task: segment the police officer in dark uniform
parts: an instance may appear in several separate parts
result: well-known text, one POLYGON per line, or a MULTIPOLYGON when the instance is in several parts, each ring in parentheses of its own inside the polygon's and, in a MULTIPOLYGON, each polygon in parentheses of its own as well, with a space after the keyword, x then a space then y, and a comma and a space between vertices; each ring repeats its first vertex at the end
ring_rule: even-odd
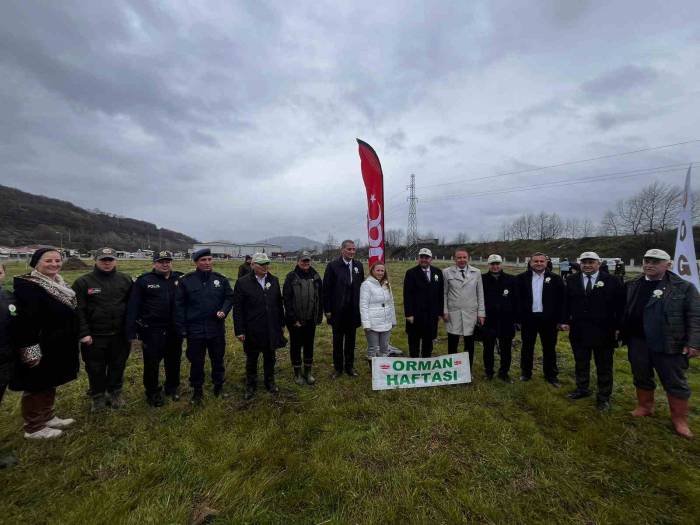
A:
POLYGON ((180 335, 187 338, 187 348, 186 355, 191 364, 190 375, 190 384, 193 389, 192 404, 201 404, 203 398, 204 368, 206 354, 208 349, 212 370, 212 381, 214 385, 214 395, 218 397, 222 394, 224 381, 225 319, 232 307, 233 291, 227 278, 223 275, 213 271, 213 259, 209 248, 203 248, 193 253, 196 270, 181 277, 177 286, 175 316, 177 330, 180 335))
POLYGON ((165 394, 175 401, 179 399, 180 370, 182 349, 182 337, 175 328, 174 316, 176 288, 183 273, 172 270, 172 253, 168 251, 154 252, 152 271, 143 274, 137 278, 132 288, 127 311, 127 338, 132 342, 138 335, 142 342, 144 363, 143 378, 147 401, 151 406, 158 407, 164 405, 164 399, 159 381, 160 360, 164 360, 165 376, 165 394))
POLYGON ((76 294, 78 315, 80 323, 79 331, 82 354, 89 380, 93 411, 102 410, 107 403, 114 408, 122 408, 125 403, 122 395, 123 375, 130 351, 130 344, 125 332, 126 310, 132 282, 130 275, 116 271, 116 252, 110 248, 103 248, 97 251, 95 267, 93 271, 77 279, 72 287, 76 294))

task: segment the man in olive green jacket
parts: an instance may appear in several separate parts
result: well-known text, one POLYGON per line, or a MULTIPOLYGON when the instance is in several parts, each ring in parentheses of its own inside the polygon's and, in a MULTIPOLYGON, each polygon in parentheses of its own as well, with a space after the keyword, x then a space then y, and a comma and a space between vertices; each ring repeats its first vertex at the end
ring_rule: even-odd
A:
POLYGON ((130 349, 130 343, 126 336, 126 312, 132 281, 129 275, 116 271, 116 260, 115 251, 110 248, 104 248, 97 251, 95 267, 93 271, 77 279, 72 287, 76 294, 78 306, 77 310, 80 323, 80 334, 81 351, 89 380, 93 411, 101 410, 108 404, 115 408, 124 407, 122 392, 123 376, 130 349))
POLYGON ((688 426, 688 400, 691 394, 685 372, 688 368, 688 359, 700 355, 700 296, 694 285, 684 280, 670 271, 671 259, 668 253, 659 249, 650 249, 643 257, 643 276, 626 283, 626 304, 622 325, 622 337, 628 347, 628 357, 632 368, 634 384, 637 390, 638 406, 631 414, 635 416, 652 416, 654 405, 655 371, 667 394, 673 425, 679 435, 690 439, 693 435, 688 426))

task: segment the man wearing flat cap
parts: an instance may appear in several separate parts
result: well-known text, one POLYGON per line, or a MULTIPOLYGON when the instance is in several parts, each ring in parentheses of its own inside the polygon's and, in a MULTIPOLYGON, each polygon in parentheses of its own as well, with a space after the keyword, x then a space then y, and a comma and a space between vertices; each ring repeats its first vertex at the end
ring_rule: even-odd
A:
POLYGON ((193 390, 191 404, 200 405, 203 401, 204 369, 206 355, 208 351, 211 367, 211 374, 214 396, 222 396, 225 370, 224 366, 225 340, 225 319, 232 307, 233 292, 228 279, 223 275, 213 271, 213 258, 209 249, 205 248, 195 251, 192 256, 196 269, 179 278, 176 294, 175 315, 175 323, 178 333, 187 339, 186 355, 190 363, 190 384, 193 390))
POLYGON ((628 357, 631 365, 637 397, 637 406, 631 415, 640 417, 652 416, 654 409, 655 372, 666 392, 674 428, 679 435, 688 438, 694 436, 688 426, 689 399, 691 392, 686 376, 688 360, 700 354, 700 297, 694 285, 684 280, 670 270, 672 257, 661 249, 649 249, 643 257, 642 276, 626 283, 626 302, 623 318, 623 340, 628 347, 628 357))
POLYGON ((561 329, 569 332, 569 338, 575 361, 576 389, 567 395, 570 399, 577 400, 590 396, 590 362, 592 356, 596 365, 597 385, 596 402, 599 410, 608 410, 613 384, 613 358, 624 302, 623 290, 619 279, 606 273, 600 271, 601 258, 594 252, 585 252, 580 255, 581 274, 569 276, 566 281, 565 317, 561 329))
POLYGON ((125 403, 122 392, 124 370, 130 351, 130 344, 125 331, 127 306, 132 280, 129 275, 117 271, 116 251, 110 248, 98 249, 95 255, 95 266, 92 272, 80 277, 71 286, 76 293, 78 315, 80 323, 80 334, 81 351, 89 380, 93 411, 100 411, 108 404, 113 408, 122 408, 125 403))
POLYGON ((310 253, 302 252, 299 257, 296 267, 286 275, 283 287, 283 294, 286 322, 290 338, 290 355, 296 383, 300 385, 306 384, 311 385, 316 382, 311 372, 313 363, 315 334, 316 326, 322 323, 323 309, 322 278, 312 266, 310 253), (302 370, 302 351, 303 355, 303 373, 302 370))
POLYGON ((250 273, 252 270, 251 266, 252 258, 250 255, 245 255, 244 262, 239 266, 238 271, 238 279, 250 273))
POLYGON ((259 355, 263 355, 264 381, 266 389, 271 393, 277 393, 279 390, 275 382, 276 349, 283 347, 287 343, 283 336, 284 318, 283 300, 278 279, 268 271, 270 260, 266 253, 255 253, 252 258, 252 272, 235 282, 233 300, 233 318, 235 335, 242 342, 246 357, 246 381, 245 400, 254 398, 257 387, 257 374, 259 355))
POLYGON ((364 268, 361 262, 355 260, 356 247, 354 242, 348 239, 341 242, 341 256, 337 259, 330 262, 326 267, 323 280, 323 294, 324 310, 327 321, 332 327, 334 372, 332 378, 339 378, 344 373, 355 378, 358 374, 354 367, 354 361, 356 337, 356 330, 361 325, 360 302, 360 288, 364 278, 364 268))
POLYGON ((428 248, 420 248, 418 256, 418 265, 406 271, 403 284, 404 310, 410 357, 415 358, 419 357, 424 358, 432 356, 433 342, 437 335, 439 319, 443 318, 444 306, 444 280, 442 270, 431 265, 432 253, 428 248))
POLYGON ((498 372, 498 378, 507 383, 511 383, 510 370, 512 359, 512 342, 515 335, 515 330, 518 301, 518 287, 514 276, 508 274, 502 270, 502 257, 497 254, 491 254, 488 258, 488 272, 482 275, 486 317, 482 332, 484 359, 484 366, 487 379, 494 378, 494 352, 497 341, 498 343, 500 362, 498 372))
POLYGON ((179 279, 184 274, 172 270, 172 253, 168 251, 154 252, 152 271, 143 274, 137 278, 131 291, 127 312, 127 337, 131 342, 138 336, 142 342, 144 366, 143 373, 143 380, 147 402, 152 406, 157 407, 164 405, 163 393, 159 380, 160 361, 164 361, 165 376, 165 395, 175 400, 179 399, 180 372, 182 348, 182 337, 175 328, 175 297, 179 279))

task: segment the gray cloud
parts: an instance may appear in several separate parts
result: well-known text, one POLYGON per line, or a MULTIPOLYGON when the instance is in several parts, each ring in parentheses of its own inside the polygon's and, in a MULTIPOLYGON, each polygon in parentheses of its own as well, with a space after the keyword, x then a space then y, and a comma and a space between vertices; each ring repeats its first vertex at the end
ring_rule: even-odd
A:
MULTIPOLYGON (((0 161, 3 167, 1 183, 152 222, 202 238, 256 239, 279 234, 302 234, 322 240, 332 231, 335 237, 361 237, 365 215, 355 136, 376 146, 385 172, 388 227, 406 227, 405 185, 415 172, 421 194, 419 225, 451 236, 467 227, 494 233, 504 218, 543 208, 565 214, 601 214, 616 192, 633 191, 634 181, 596 185, 598 192, 563 188, 490 197, 438 200, 452 195, 648 165, 663 158, 652 155, 533 174, 469 182, 476 177, 695 138, 698 117, 696 60, 698 3, 686 0, 675 9, 627 9, 622 6, 548 0, 532 5, 501 1, 431 3, 415 1, 365 5, 348 2, 326 6, 303 2, 292 10, 276 2, 148 3, 134 0, 126 2, 18 2, 5 5, 0 20, 0 161), (453 180, 458 184, 428 187, 453 180)), ((696 147, 668 151, 663 160, 698 160, 696 147)))

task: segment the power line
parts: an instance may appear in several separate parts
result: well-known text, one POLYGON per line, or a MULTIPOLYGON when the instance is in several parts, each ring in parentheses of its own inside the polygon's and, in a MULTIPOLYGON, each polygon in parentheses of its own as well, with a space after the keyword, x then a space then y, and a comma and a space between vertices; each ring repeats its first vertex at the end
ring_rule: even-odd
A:
POLYGON ((687 169, 688 163, 683 163, 650 168, 633 170, 603 174, 574 180, 566 179, 555 181, 498 190, 470 193, 455 194, 441 197, 421 199, 422 203, 429 202, 433 202, 463 197, 472 197, 513 193, 524 191, 530 191, 538 188, 555 186, 559 187, 580 184, 603 179, 613 180, 645 175, 678 171, 687 169))
POLYGON ((680 142, 619 153, 594 157, 590 158, 564 162, 550 165, 502 173, 492 175, 440 183, 430 184, 417 187, 420 189, 424 188, 451 185, 465 182, 485 180, 495 178, 518 174, 540 171, 553 168, 572 165, 606 159, 630 155, 645 152, 700 142, 700 138, 687 141, 680 142))

